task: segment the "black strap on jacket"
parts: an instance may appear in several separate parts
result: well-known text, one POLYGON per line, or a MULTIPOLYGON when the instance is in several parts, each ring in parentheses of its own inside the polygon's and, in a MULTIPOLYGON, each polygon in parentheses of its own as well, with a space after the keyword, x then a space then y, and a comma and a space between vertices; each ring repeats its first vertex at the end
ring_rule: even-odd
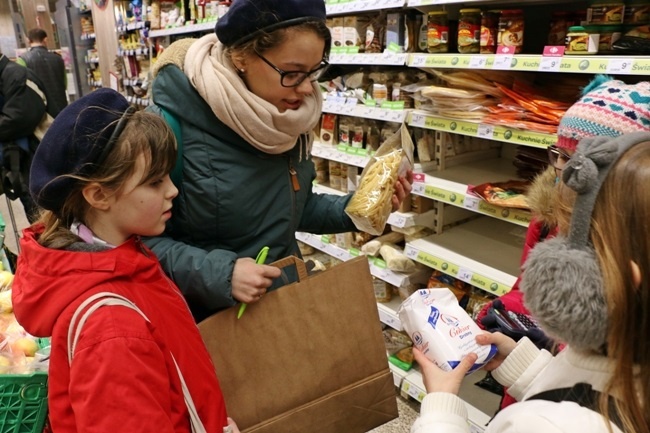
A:
MULTIPOLYGON (((560 402, 565 401, 574 402, 585 408, 598 412, 599 400, 601 393, 593 389, 591 385, 586 383, 577 383, 572 387, 555 389, 542 392, 526 399, 526 401, 533 400, 545 400, 555 402, 560 402)), ((624 431, 622 422, 614 404, 614 399, 610 395, 609 400, 609 413, 610 421, 616 425, 622 431, 624 431)))

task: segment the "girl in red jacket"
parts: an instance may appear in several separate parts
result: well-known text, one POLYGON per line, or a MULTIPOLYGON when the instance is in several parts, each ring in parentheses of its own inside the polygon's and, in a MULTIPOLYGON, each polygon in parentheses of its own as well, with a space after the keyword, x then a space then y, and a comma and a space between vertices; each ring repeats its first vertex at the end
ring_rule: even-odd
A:
POLYGON ((13 286, 14 311, 19 322, 31 335, 52 338, 48 393, 49 419, 54 433, 98 432, 177 433, 238 431, 233 422, 229 420, 214 367, 181 293, 161 269, 156 257, 140 240, 139 236, 153 236, 162 233, 171 215, 172 199, 179 193, 168 175, 175 163, 177 153, 173 134, 162 119, 152 114, 134 111, 123 96, 111 89, 100 89, 76 101, 61 112, 45 136, 34 157, 29 188, 36 202, 43 210, 39 221, 24 231, 18 267, 13 286))

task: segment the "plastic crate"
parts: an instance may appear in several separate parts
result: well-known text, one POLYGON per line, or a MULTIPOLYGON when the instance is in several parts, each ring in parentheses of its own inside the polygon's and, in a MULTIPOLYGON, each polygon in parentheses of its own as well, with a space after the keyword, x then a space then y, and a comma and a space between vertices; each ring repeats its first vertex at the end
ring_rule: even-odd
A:
POLYGON ((42 433, 47 415, 47 385, 48 375, 44 372, 37 372, 30 374, 0 374, 0 432, 5 433, 42 433))

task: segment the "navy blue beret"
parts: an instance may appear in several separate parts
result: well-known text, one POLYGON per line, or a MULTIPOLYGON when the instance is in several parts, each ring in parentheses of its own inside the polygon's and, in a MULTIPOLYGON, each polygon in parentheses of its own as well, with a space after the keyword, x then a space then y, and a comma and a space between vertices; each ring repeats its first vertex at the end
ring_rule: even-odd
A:
POLYGON ((59 113, 41 141, 34 155, 30 171, 29 189, 36 203, 43 208, 58 213, 76 181, 68 177, 59 176, 71 174, 90 174, 86 172, 105 157, 107 146, 123 115, 130 107, 125 97, 112 89, 100 88, 72 103, 59 113))
POLYGON ((324 0, 234 0, 227 13, 218 20, 215 29, 218 38, 225 46, 236 46, 251 40, 263 31, 268 32, 282 28, 292 26, 310 20, 326 20, 326 12, 324 0))

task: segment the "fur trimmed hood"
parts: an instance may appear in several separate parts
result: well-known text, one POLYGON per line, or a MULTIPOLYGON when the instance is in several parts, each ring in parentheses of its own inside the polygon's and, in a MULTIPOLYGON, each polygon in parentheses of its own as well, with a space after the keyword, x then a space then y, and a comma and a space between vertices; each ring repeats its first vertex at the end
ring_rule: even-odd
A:
POLYGON ((184 39, 181 39, 173 43, 161 53, 152 69, 153 76, 155 77, 161 69, 165 66, 172 64, 176 66, 181 70, 184 70, 184 63, 186 55, 190 47, 198 39, 192 38, 188 38, 184 39))
POLYGON ((554 227, 558 224, 554 212, 555 203, 557 199, 556 180, 556 176, 555 169, 550 165, 545 171, 536 176, 528 190, 526 196, 526 200, 530 207, 532 213, 535 218, 549 227, 554 227))

